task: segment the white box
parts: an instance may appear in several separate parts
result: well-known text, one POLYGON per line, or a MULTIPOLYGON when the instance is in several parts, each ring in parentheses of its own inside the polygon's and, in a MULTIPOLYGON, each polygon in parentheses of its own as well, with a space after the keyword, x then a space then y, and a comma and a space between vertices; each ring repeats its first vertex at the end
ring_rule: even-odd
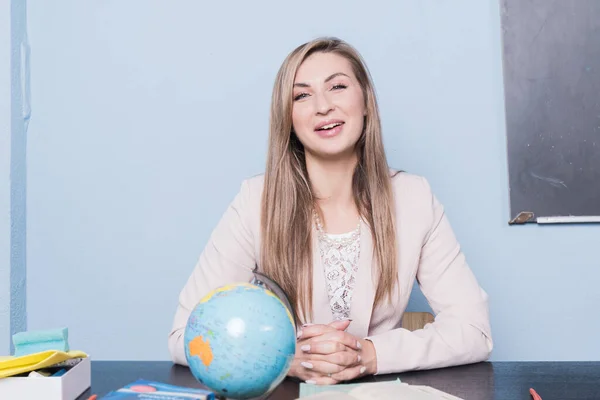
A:
POLYGON ((12 377, 0 378, 0 399, 5 400, 74 400, 84 392, 91 386, 91 362, 89 357, 83 359, 79 363, 67 370, 65 374, 59 377, 12 377))

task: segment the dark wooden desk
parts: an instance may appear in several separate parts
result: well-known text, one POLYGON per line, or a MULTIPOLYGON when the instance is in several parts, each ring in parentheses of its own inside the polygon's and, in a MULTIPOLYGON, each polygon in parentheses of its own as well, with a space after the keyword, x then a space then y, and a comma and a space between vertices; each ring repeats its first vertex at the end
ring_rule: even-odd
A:
MULTIPOLYGON (((596 400, 600 399, 600 362, 492 362, 436 370, 413 372, 395 375, 368 377, 362 380, 367 382, 400 378, 403 382, 428 385, 447 392, 467 400, 510 400, 531 399, 529 388, 533 386, 544 400, 558 400, 583 399, 596 400)), ((92 394, 103 395, 137 379, 141 378, 190 387, 202 387, 193 377, 188 369, 168 362, 142 362, 92 361, 92 388, 79 398, 85 400, 92 394)), ((300 384, 292 380, 286 380, 269 398, 275 400, 297 399, 300 384)))

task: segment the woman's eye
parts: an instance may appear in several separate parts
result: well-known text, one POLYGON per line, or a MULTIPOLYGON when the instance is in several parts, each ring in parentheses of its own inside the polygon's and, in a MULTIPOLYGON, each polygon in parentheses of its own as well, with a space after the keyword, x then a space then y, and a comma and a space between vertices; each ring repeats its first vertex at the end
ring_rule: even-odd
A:
POLYGON ((306 93, 301 93, 297 95, 294 98, 295 101, 300 100, 305 97, 309 95, 306 93))
POLYGON ((347 88, 347 86, 342 84, 338 84, 334 86, 333 85, 333 89, 343 89, 347 88))

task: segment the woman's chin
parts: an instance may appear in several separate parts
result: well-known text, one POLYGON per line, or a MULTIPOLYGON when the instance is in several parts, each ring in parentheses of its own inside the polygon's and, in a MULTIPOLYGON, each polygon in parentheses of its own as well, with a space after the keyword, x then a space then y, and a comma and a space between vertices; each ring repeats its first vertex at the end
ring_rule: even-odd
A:
POLYGON ((335 147, 331 146, 324 147, 318 148, 310 152, 313 158, 319 159, 325 161, 333 161, 352 160, 356 158, 356 152, 354 146, 345 146, 343 147, 339 146, 335 147))

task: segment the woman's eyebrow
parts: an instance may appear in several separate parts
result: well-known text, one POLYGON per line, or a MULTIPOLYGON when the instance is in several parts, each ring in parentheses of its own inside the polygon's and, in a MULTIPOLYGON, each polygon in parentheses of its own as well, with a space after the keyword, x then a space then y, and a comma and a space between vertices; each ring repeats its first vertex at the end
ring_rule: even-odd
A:
MULTIPOLYGON (((341 76, 343 76, 350 77, 346 74, 341 72, 337 72, 329 76, 325 79, 325 82, 328 82, 336 77, 341 76)), ((306 83, 300 82, 294 84, 294 87, 302 87, 307 88, 305 87, 310 87, 310 85, 306 83)))

